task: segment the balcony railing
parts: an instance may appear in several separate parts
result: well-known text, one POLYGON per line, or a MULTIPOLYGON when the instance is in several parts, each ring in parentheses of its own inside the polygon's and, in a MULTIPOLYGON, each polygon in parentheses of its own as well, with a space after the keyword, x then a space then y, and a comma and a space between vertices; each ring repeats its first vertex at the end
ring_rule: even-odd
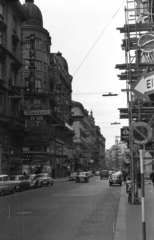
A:
POLYGON ((48 90, 41 88, 35 88, 31 89, 28 87, 26 88, 25 89, 25 93, 34 93, 43 94, 47 94, 50 92, 48 90))

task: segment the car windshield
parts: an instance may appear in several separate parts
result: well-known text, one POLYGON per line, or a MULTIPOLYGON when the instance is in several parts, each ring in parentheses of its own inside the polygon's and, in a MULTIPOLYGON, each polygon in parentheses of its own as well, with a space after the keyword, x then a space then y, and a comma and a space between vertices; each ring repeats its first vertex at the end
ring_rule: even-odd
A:
POLYGON ((16 177, 14 176, 10 176, 10 180, 14 181, 16 177))
POLYGON ((41 177, 47 177, 49 175, 47 174, 39 174, 36 176, 41 177))
POLYGON ((81 176, 85 176, 87 174, 84 172, 80 172, 79 175, 81 176))

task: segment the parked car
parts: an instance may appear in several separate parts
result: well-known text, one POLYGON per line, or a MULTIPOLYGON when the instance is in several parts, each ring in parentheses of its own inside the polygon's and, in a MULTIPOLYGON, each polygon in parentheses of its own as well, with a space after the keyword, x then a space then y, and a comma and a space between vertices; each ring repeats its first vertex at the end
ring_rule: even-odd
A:
POLYGON ((29 183, 28 179, 24 179, 27 178, 23 175, 12 175, 11 177, 10 175, 10 180, 16 182, 16 191, 29 190, 30 186, 30 181, 29 183))
POLYGON ((54 182, 53 178, 51 177, 50 173, 41 173, 37 175, 37 181, 39 181, 41 185, 42 182, 42 186, 49 186, 49 185, 53 186, 54 182))
POLYGON ((108 179, 108 170, 101 170, 100 173, 100 179, 102 180, 104 178, 108 179))
POLYGON ((100 171, 96 171, 95 174, 95 176, 100 176, 100 171))
POLYGON ((86 172, 79 172, 76 178, 76 183, 81 182, 89 182, 89 174, 86 172))
POLYGON ((1 173, 0 178, 0 195, 3 196, 5 194, 10 192, 14 194, 16 190, 16 183, 14 181, 10 181, 10 179, 8 175, 2 175, 1 173))
POLYGON ((121 175, 118 171, 117 173, 111 174, 109 178, 109 184, 110 186, 115 184, 119 184, 121 187, 122 183, 122 173, 121 175))
POLYGON ((38 175, 36 174, 29 174, 31 175, 27 176, 27 180, 28 180, 30 184, 30 188, 34 188, 41 187, 43 186, 41 181, 38 180, 38 175))
POLYGON ((89 177, 93 177, 93 172, 92 171, 88 171, 88 173, 89 177))
POLYGON ((69 178, 70 182, 72 180, 76 180, 77 174, 77 172, 74 172, 70 174, 69 178))

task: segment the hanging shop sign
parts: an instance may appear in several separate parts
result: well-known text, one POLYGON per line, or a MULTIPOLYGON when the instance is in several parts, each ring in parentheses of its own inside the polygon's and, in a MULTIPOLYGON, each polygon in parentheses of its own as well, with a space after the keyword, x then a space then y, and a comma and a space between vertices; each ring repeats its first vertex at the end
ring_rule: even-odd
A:
POLYGON ((152 130, 151 128, 147 123, 143 122, 138 122, 134 123, 130 130, 130 136, 131 140, 137 144, 141 145, 145 144, 151 140, 152 136, 152 130))
POLYGON ((25 110, 24 113, 24 115, 31 115, 29 116, 34 115, 50 115, 51 114, 51 110, 25 110))
POLYGON ((124 127, 122 128, 121 129, 121 141, 123 141, 128 142, 129 140, 129 127, 124 127))

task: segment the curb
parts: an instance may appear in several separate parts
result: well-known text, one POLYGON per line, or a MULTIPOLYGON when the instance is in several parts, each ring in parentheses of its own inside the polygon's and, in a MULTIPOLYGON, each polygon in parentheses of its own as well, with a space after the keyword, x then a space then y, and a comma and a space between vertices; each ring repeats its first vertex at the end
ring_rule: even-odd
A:
POLYGON ((126 233, 126 221, 125 204, 125 189, 123 185, 121 188, 121 194, 119 204, 117 218, 115 230, 114 240, 127 240, 126 233))

